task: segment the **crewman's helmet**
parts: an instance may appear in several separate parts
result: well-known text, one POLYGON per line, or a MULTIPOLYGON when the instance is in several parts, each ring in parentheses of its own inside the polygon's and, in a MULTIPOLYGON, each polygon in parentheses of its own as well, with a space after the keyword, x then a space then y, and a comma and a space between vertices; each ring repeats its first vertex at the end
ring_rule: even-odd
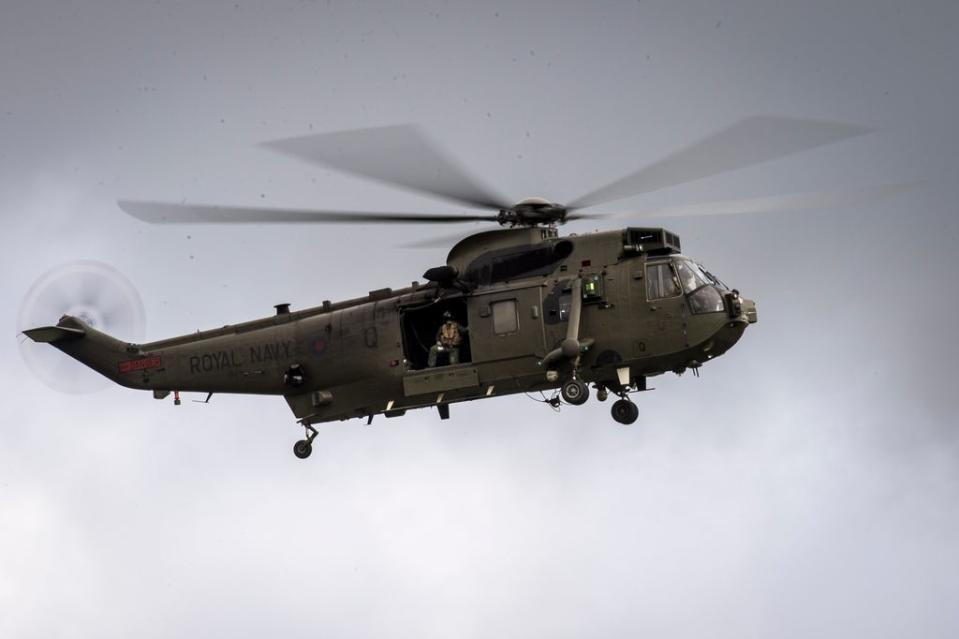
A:
POLYGON ((451 320, 453 317, 451 312, 446 310, 443 314, 443 319, 446 320, 451 320))

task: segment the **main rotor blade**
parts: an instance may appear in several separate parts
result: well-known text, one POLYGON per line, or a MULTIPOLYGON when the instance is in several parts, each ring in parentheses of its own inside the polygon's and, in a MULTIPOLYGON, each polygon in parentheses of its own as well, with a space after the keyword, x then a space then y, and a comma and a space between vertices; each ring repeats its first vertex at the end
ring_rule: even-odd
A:
MULTIPOLYGON (((434 236, 399 245, 399 248, 414 249, 445 248, 448 249, 452 248, 455 244, 471 235, 480 233, 486 231, 491 231, 491 229, 483 227, 477 227, 471 232, 467 232, 462 229, 455 234, 446 234, 439 236, 434 236)), ((585 219, 599 219, 612 217, 614 215, 603 213, 571 213, 566 216, 564 223, 567 222, 585 219)))
POLYGON ((511 204, 494 191, 483 185, 427 139, 419 129, 411 125, 395 125, 365 129, 360 129, 284 139, 264 143, 263 146, 282 153, 335 169, 395 185, 408 190, 424 193, 469 206, 496 210, 510 208, 511 204))
POLYGON ((121 200, 117 203, 123 211, 142 221, 155 224, 176 223, 197 224, 226 223, 230 224, 261 223, 455 223, 477 221, 497 221, 497 215, 436 214, 422 213, 395 213, 328 211, 221 206, 211 205, 197 205, 121 200))
POLYGON ((569 222, 578 220, 589 219, 601 219, 605 218, 610 217, 610 213, 581 213, 578 212, 574 213, 568 213, 565 218, 565 222, 569 222))
POLYGON ((637 217, 683 217, 808 211, 859 205, 878 201, 896 194, 914 189, 922 182, 905 182, 864 188, 826 192, 810 192, 736 200, 709 202, 687 205, 670 206, 624 214, 637 217))
POLYGON ((772 116, 755 116, 743 120, 715 134, 674 153, 659 161, 570 202, 569 208, 581 208, 658 190, 758 164, 810 149, 868 133, 874 130, 860 125, 817 120, 809 120, 772 116))

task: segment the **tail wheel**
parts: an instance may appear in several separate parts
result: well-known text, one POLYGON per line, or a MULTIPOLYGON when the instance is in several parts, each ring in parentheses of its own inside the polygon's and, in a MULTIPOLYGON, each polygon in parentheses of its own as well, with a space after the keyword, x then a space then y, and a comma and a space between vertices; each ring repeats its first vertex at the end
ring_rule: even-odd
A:
POLYGON ((587 385, 579 379, 570 379, 563 384, 561 388, 561 393, 563 400, 572 405, 582 405, 589 399, 589 390, 587 385))
POLYGON ((616 422, 627 425, 633 423, 638 419, 639 411, 638 406, 628 399, 620 399, 613 403, 611 410, 611 415, 616 422))
POLYGON ((312 443, 305 439, 296 442, 293 448, 294 454, 298 459, 306 459, 312 454, 312 443))

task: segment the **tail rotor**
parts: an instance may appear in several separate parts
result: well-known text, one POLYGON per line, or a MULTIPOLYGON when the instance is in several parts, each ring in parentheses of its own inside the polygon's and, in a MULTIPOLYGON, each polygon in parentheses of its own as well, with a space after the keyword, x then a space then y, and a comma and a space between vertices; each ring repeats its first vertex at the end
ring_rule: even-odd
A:
MULTIPOLYGON (((17 325, 18 331, 53 324, 64 314, 76 317, 93 328, 131 342, 142 341, 145 334, 145 313, 142 300, 133 284, 117 270, 106 264, 94 261, 75 261, 55 267, 38 278, 28 291, 21 304, 17 325)), ((66 393, 79 394, 97 391, 109 385, 110 381, 56 349, 23 337, 18 348, 26 364, 38 378, 53 389, 66 393)))

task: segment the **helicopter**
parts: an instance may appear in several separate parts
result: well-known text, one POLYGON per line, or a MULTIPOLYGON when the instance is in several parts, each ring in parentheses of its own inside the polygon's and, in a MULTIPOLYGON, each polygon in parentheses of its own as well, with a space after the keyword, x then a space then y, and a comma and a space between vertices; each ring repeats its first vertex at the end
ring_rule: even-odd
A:
MULTIPOLYGON (((263 224, 274 223, 451 224, 482 221, 501 228, 473 233, 453 245, 444 264, 427 269, 420 281, 402 288, 380 288, 350 299, 293 311, 287 303, 277 304, 270 316, 148 343, 125 342, 99 329, 95 312, 65 313, 56 324, 23 330, 28 339, 52 346, 123 387, 152 391, 154 399, 173 397, 178 406, 181 392, 240 393, 283 396, 305 434, 293 447, 296 458, 310 457, 320 423, 357 418, 398 417, 413 409, 435 407, 441 419, 449 419, 451 404, 538 391, 551 406, 585 404, 593 391, 600 402, 615 394, 610 415, 619 424, 633 424, 640 414, 632 395, 649 390, 648 379, 668 372, 697 374, 702 365, 727 352, 758 319, 756 304, 682 252, 680 236, 662 227, 638 226, 561 236, 559 228, 568 222, 601 216, 582 209, 751 166, 868 133, 872 129, 854 124, 759 115, 738 122, 651 165, 564 204, 533 196, 513 204, 469 175, 413 125, 398 125, 297 137, 264 144, 268 149, 299 159, 485 211, 481 213, 402 213, 280 209, 119 200, 121 211, 150 224, 263 224)), ((831 197, 786 196, 779 206, 764 199, 759 209, 768 210, 828 205, 831 197)), ((719 209, 719 213, 749 211, 749 200, 719 209)))

